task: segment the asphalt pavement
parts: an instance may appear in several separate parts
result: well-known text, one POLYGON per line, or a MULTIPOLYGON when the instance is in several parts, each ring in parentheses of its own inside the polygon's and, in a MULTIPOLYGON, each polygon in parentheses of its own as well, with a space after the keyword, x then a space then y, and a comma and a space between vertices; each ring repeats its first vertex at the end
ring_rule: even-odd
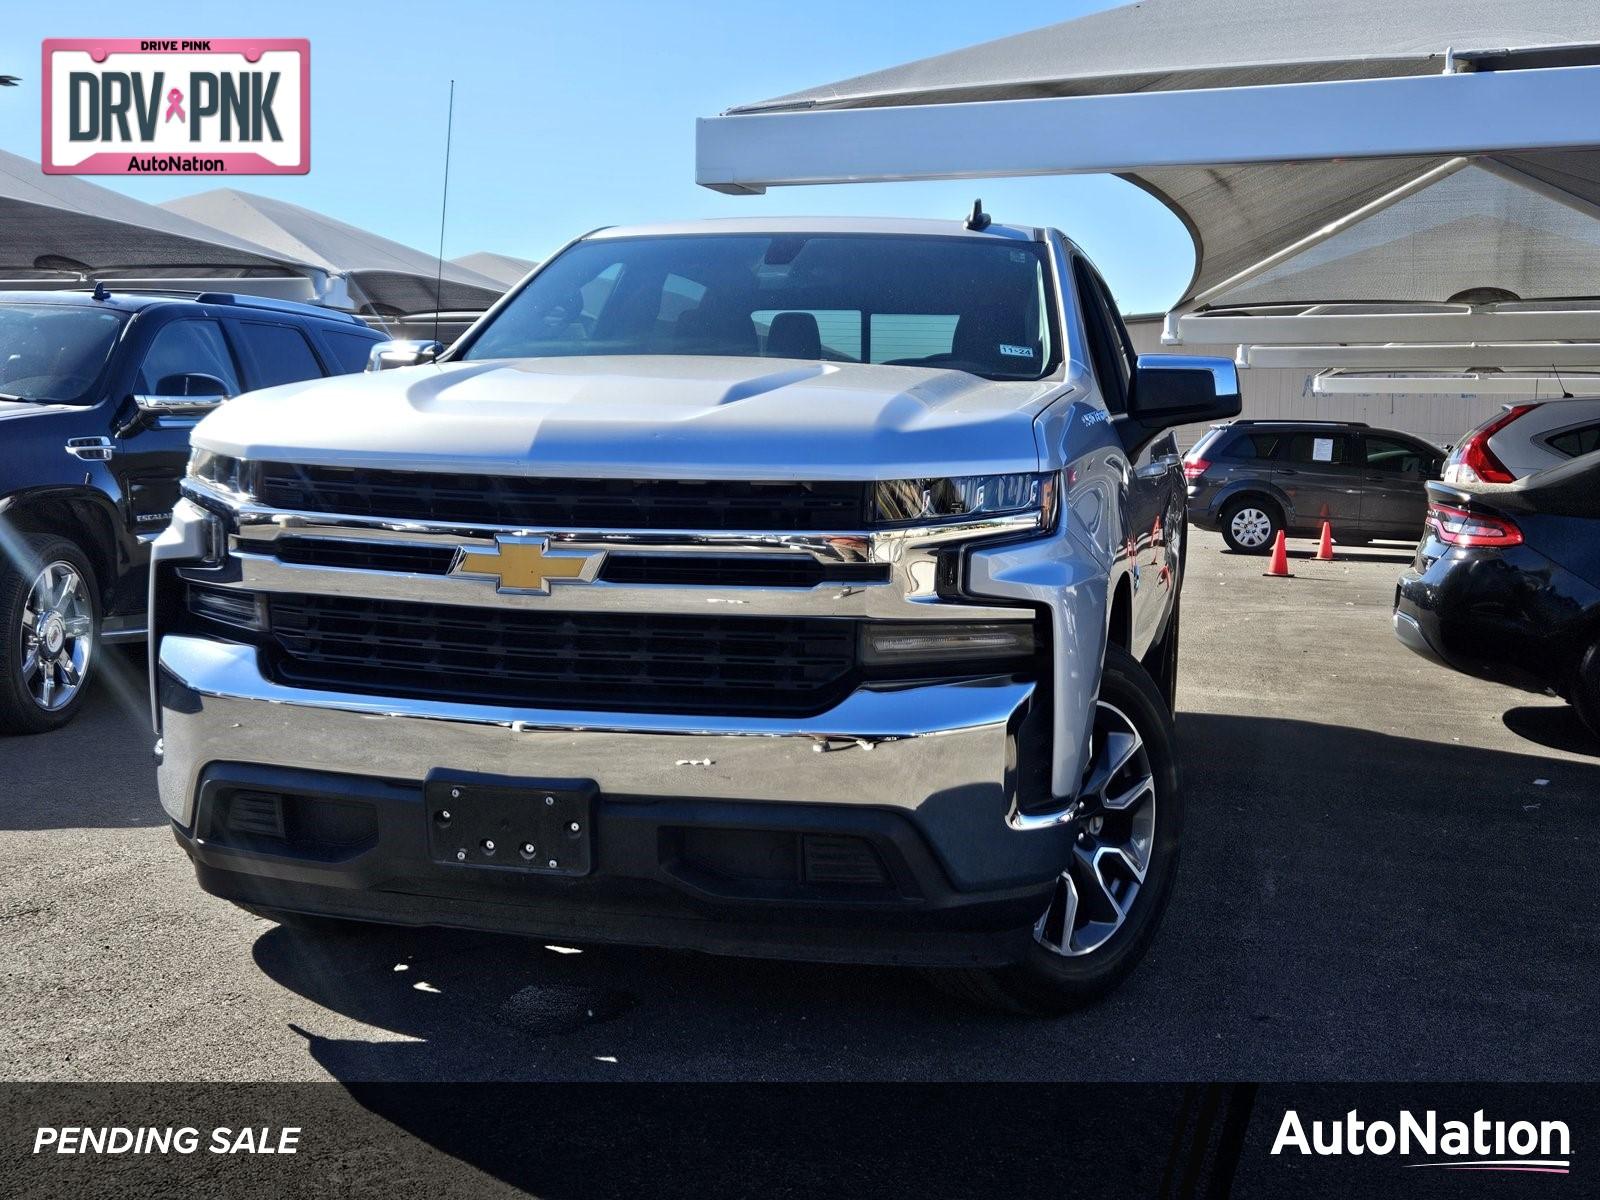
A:
POLYGON ((82 718, 66 732, 0 742, 0 1079, 29 1080, 731 1079, 1582 1080, 1600 1076, 1595 970, 1600 926, 1600 751, 1562 704, 1453 675, 1410 654, 1391 635, 1388 610, 1407 547, 1361 547, 1319 564, 1299 542, 1293 580, 1263 578, 1262 560, 1223 553, 1218 537, 1197 534, 1189 558, 1177 725, 1189 798, 1184 863, 1165 924, 1145 962, 1119 992, 1096 1007, 1053 1022, 985 1014, 943 997, 913 972, 735 960, 615 947, 563 947, 444 931, 377 930, 321 939, 284 930, 200 893, 156 803, 142 661, 118 650, 82 718))

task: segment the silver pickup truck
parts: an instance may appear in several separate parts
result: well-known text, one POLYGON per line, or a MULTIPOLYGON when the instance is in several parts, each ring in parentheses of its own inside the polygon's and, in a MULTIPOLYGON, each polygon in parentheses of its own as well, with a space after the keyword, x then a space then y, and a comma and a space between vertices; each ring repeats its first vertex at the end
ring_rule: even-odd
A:
POLYGON ((995 225, 977 212, 969 221, 743 219, 602 230, 573 241, 507 295, 452 347, 387 345, 366 375, 266 389, 227 405, 197 427, 183 500, 154 553, 151 654, 161 801, 204 889, 268 918, 304 926, 338 920, 463 927, 753 955, 922 966, 975 999, 1026 1011, 1055 1012, 1106 992, 1133 966, 1152 939, 1175 878, 1183 807, 1171 720, 1186 542, 1185 481, 1168 429, 1237 414, 1238 382, 1227 360, 1136 356, 1106 286, 1074 244, 1053 230, 995 225))

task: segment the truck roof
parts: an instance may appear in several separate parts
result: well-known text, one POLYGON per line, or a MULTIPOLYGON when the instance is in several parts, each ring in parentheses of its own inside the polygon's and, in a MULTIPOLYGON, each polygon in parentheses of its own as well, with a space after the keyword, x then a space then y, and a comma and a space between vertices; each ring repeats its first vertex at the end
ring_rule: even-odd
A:
POLYGON ((969 230, 961 219, 944 220, 907 218, 826 216, 762 216, 688 220, 602 228, 588 235, 588 239, 731 234, 761 235, 770 234, 850 234, 982 237, 1029 241, 1037 240, 1038 230, 1034 227, 992 223, 981 231, 969 230))

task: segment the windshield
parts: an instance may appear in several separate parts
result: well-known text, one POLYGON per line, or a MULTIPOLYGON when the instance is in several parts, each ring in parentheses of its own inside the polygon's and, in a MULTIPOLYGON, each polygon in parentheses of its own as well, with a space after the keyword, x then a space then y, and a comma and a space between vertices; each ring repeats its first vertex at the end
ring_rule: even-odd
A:
POLYGON ((812 234, 675 236, 587 240, 576 244, 541 270, 465 348, 464 359, 612 355, 699 355, 854 362, 957 369, 993 379, 1037 379, 1054 371, 1057 362, 1045 245, 997 238, 812 234))
POLYGON ((9 399, 76 404, 93 402, 92 391, 116 341, 125 317, 111 310, 61 305, 0 304, 0 394, 9 399))

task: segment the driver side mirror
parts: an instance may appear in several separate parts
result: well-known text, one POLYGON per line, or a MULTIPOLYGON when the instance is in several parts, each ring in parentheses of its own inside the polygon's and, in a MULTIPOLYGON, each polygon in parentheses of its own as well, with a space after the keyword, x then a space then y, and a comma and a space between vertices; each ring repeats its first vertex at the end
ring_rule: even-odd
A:
POLYGON ((436 360, 446 347, 438 341, 403 339, 378 342, 372 346, 365 372, 373 372, 430 363, 436 360))
POLYGON ((230 398, 227 383, 216 376, 204 373, 181 373, 161 377, 153 394, 136 394, 133 399, 141 413, 157 416, 195 414, 211 410, 230 398))
POLYGON ((1232 359, 1160 354, 1140 356, 1131 384, 1126 416, 1123 421, 1123 440, 1130 452, 1143 446, 1164 430, 1193 423, 1211 423, 1239 416, 1242 405, 1237 369, 1232 359))

